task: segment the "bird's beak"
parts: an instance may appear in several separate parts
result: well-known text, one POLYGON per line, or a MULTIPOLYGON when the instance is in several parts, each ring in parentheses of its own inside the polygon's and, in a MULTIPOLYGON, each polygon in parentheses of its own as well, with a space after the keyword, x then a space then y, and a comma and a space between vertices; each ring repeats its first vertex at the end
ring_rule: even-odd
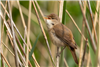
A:
POLYGON ((46 17, 44 17, 44 19, 49 19, 46 17))
POLYGON ((46 21, 48 19, 47 15, 44 15, 43 19, 44 18, 46 21))

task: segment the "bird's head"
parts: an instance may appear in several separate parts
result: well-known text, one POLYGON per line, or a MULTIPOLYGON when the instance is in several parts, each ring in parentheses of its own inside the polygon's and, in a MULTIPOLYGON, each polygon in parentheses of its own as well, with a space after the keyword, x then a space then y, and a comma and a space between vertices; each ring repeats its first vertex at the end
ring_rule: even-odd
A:
POLYGON ((51 14, 43 18, 47 19, 46 20, 47 27, 50 29, 55 25, 59 23, 60 23, 60 21, 59 17, 55 14, 51 14))

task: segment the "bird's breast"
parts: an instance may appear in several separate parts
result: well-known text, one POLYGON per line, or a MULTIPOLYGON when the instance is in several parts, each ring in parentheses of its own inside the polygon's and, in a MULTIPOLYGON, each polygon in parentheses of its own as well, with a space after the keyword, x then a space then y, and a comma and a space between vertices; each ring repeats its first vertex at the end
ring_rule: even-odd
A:
POLYGON ((54 34, 56 33, 52 30, 49 31, 50 38, 53 44, 54 44, 59 47, 61 46, 65 47, 63 46, 67 46, 54 34))

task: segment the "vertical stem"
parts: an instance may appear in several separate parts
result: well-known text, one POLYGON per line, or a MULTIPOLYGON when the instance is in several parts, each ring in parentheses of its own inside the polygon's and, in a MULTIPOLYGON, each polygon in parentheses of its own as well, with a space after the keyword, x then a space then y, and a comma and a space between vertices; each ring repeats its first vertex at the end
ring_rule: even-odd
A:
POLYGON ((57 67, 59 67, 59 56, 60 58, 59 53, 59 47, 57 47, 57 67))
MULTIPOLYGON (((63 6, 64 0, 60 0, 59 10, 59 14, 60 22, 62 22, 63 9, 63 6)), ((59 67, 59 61, 60 57, 58 55, 56 56, 57 58, 57 67, 59 67)), ((59 47, 57 47, 57 54, 60 54, 59 53, 59 47)))
POLYGON ((88 56, 87 63, 86 67, 89 67, 90 61, 90 52, 89 50, 88 56))
POLYGON ((60 23, 61 21, 62 23, 62 19, 63 9, 63 2, 65 1, 61 0, 60 1, 59 12, 60 23))
MULTIPOLYGON (((99 45, 98 50, 98 67, 100 66, 100 5, 99 6, 99 42, 98 47, 99 45)), ((98 2, 100 3, 100 1, 98 2)))
MULTIPOLYGON (((2 42, 4 29, 4 24, 3 22, 2 32, 1 33, 0 44, 0 51, 3 55, 3 49, 2 42)), ((2 67, 6 67, 4 65, 4 60, 2 56, 1 55, 2 63, 2 67)))
MULTIPOLYGON (((81 67, 82 60, 83 50, 83 38, 81 34, 81 43, 80 50, 79 63, 79 67, 81 67)), ((84 21, 83 19, 82 26, 82 32, 84 35, 84 30, 85 26, 84 21)), ((84 12, 86 15, 86 1, 82 1, 84 2, 84 12)))
MULTIPOLYGON (((31 16, 31 1, 29 1, 29 11, 28 20, 28 24, 27 37, 27 53, 26 62, 28 63, 26 63, 28 67, 28 65, 29 53, 29 45, 32 45, 30 43, 30 38, 29 40, 30 36, 29 37, 30 33, 30 24, 31 18, 30 20, 31 16)), ((32 46, 30 46, 30 47, 31 47, 32 46)))
POLYGON ((88 39, 86 39, 85 44, 83 55, 81 65, 81 67, 83 67, 83 63, 84 61, 87 48, 88 39))

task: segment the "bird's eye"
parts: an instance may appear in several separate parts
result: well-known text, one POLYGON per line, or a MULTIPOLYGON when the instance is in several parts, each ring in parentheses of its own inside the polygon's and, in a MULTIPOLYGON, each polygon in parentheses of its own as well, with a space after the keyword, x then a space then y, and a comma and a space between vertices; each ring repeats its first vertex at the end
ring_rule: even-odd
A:
POLYGON ((53 17, 52 19, 54 19, 53 17))
POLYGON ((54 23, 51 24, 54 25, 54 23))

